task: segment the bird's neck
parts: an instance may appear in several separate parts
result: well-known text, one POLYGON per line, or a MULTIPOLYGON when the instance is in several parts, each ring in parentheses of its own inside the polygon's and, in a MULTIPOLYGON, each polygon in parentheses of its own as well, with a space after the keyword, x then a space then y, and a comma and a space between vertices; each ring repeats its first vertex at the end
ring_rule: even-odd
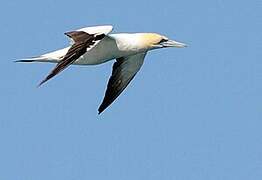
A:
POLYGON ((111 37, 115 40, 118 47, 120 51, 130 51, 140 53, 140 52, 144 52, 150 50, 148 46, 146 46, 146 44, 141 41, 141 33, 120 33, 118 34, 111 34, 110 37, 111 37))

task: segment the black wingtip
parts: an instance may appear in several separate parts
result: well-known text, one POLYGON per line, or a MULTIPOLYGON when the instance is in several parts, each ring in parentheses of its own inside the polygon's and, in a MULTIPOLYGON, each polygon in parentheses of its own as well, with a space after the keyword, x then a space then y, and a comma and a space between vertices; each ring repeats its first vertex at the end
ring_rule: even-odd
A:
POLYGON ((99 115, 106 109, 102 106, 100 106, 98 110, 98 115, 99 115))
POLYGON ((41 82, 35 87, 40 88, 43 83, 41 82))
POLYGON ((99 115, 104 111, 99 110, 98 111, 98 115, 99 115))
POLYGON ((50 79, 53 77, 49 74, 48 76, 39 83, 37 87, 39 87, 49 80, 50 79))
POLYGON ((41 81, 37 86, 37 88, 38 88, 44 84, 48 79, 45 79, 41 81))

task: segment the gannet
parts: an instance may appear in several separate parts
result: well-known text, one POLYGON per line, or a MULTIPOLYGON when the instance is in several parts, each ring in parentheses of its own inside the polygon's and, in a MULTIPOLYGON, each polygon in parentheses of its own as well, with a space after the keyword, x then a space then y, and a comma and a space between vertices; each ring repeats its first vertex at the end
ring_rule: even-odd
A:
POLYGON ((116 59, 113 65, 112 73, 109 79, 103 100, 98 110, 98 114, 102 113, 123 91, 128 85, 140 69, 144 61, 144 59, 148 51, 156 49, 171 47, 177 47, 179 48, 186 47, 186 44, 172 40, 170 40, 165 36, 155 33, 111 33, 114 28, 110 25, 105 25, 103 26, 96 26, 83 28, 65 33, 65 35, 69 37, 71 41, 70 46, 48 53, 36 57, 21 59, 15 62, 46 62, 57 63, 53 70, 48 74, 46 78, 41 81, 39 85, 40 86, 47 81, 65 69, 70 65, 95 65, 104 63, 108 61, 116 59))

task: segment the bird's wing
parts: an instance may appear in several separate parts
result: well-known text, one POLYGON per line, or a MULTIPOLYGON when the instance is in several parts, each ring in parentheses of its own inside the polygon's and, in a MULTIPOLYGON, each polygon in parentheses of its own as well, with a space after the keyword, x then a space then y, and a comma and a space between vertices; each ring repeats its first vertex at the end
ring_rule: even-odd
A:
POLYGON ((128 85, 134 77, 141 67, 144 61, 144 60, 146 53, 145 51, 144 53, 140 53, 132 56, 126 57, 124 57, 117 59, 113 66, 112 74, 107 85, 107 87, 103 101, 98 110, 99 114, 105 110, 121 93, 128 85))
MULTIPOLYGON (((113 30, 113 26, 109 25, 105 25, 103 26, 99 26, 87 27, 76 30, 74 31, 82 31, 89 34, 103 34, 107 35, 108 34, 113 30)), ((74 44, 75 42, 76 41, 72 38, 70 38, 71 42, 71 44, 74 44)))
POLYGON ((56 75, 77 60, 78 58, 98 44, 108 33, 112 31, 112 26, 98 26, 96 27, 89 27, 65 33, 68 37, 70 37, 73 43, 64 57, 59 61, 55 67, 48 75, 44 80, 40 82, 39 86, 41 85, 56 75))

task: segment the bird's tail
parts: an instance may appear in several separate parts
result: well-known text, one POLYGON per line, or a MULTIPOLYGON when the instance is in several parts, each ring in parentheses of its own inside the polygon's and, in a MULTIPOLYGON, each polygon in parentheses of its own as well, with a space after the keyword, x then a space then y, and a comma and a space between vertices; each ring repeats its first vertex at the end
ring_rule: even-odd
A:
POLYGON ((39 56, 37 57, 25 58, 17 60, 13 61, 15 62, 27 63, 38 62, 49 62, 52 60, 47 57, 43 56, 39 56))
POLYGON ((63 48, 65 49, 61 49, 50 53, 45 54, 35 57, 28 58, 24 58, 14 61, 17 62, 25 63, 40 62, 57 62, 63 58, 63 57, 67 52, 69 48, 63 48))

